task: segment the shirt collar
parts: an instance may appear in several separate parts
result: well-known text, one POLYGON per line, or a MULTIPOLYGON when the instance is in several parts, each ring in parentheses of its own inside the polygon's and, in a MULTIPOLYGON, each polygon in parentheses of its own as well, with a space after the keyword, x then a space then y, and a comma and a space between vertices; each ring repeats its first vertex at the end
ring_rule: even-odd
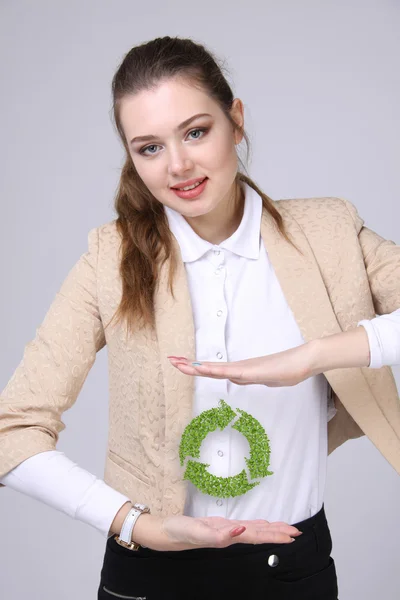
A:
POLYGON ((239 226, 231 236, 218 245, 214 245, 197 235, 186 220, 181 214, 167 206, 164 207, 168 220, 170 229, 177 240, 180 247, 183 262, 192 262, 197 260, 208 251, 217 247, 228 250, 240 256, 256 260, 259 256, 260 242, 260 227, 262 211, 262 200, 258 193, 250 186, 246 182, 242 182, 245 193, 244 212, 239 226))

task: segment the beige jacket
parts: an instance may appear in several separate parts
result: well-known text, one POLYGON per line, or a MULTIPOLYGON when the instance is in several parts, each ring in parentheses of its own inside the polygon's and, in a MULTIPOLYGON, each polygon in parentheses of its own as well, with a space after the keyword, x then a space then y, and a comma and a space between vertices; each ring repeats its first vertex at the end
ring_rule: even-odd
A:
MULTIPOLYGON (((163 267, 156 296, 156 331, 147 329, 128 337, 123 326, 104 328, 118 307, 122 289, 118 269, 119 234, 113 221, 90 231, 88 250, 70 271, 33 340, 26 345, 23 358, 3 392, 0 407, 0 477, 29 457, 43 451, 55 449, 59 434, 65 428, 61 414, 73 405, 99 350, 107 344, 109 365, 109 433, 104 479, 109 485, 133 499, 149 504, 154 514, 177 514, 183 512, 187 482, 182 480, 183 472, 177 457, 181 434, 192 417, 193 380, 170 365, 167 355, 195 356, 194 324, 184 264, 180 259, 175 286, 175 301, 167 291, 168 264, 163 267)), ((305 341, 354 328, 359 320, 391 312, 400 307, 400 246, 365 227, 353 204, 345 200, 327 197, 276 201, 275 205, 283 217, 288 233, 305 256, 300 255, 278 232, 269 213, 263 212, 261 232, 270 260, 305 341)), ((329 453, 350 438, 366 435, 400 474, 400 403, 395 381, 390 366, 381 369, 347 368, 328 371, 325 375, 333 390, 337 413, 328 425, 329 453)))

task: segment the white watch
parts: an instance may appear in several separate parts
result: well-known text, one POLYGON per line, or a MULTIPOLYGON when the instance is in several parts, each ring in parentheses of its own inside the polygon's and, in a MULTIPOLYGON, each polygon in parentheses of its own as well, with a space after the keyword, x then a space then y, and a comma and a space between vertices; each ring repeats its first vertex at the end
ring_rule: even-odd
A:
POLYGON ((132 541, 132 532, 137 519, 142 513, 150 513, 150 509, 147 505, 139 503, 135 503, 126 516, 122 526, 121 531, 119 535, 115 536, 115 541, 120 545, 131 550, 137 550, 140 548, 140 544, 132 541))

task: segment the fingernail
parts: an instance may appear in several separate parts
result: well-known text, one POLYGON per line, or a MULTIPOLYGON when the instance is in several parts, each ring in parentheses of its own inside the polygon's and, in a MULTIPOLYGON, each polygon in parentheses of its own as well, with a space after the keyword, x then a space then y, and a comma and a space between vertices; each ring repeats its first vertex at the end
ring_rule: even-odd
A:
POLYGON ((231 534, 235 535, 243 532, 246 528, 244 526, 240 526, 230 531, 231 534))
POLYGON ((192 365, 195 366, 201 366, 201 363, 199 362, 192 362, 192 365))
POLYGON ((293 543, 296 539, 297 538, 291 538, 291 540, 293 543))

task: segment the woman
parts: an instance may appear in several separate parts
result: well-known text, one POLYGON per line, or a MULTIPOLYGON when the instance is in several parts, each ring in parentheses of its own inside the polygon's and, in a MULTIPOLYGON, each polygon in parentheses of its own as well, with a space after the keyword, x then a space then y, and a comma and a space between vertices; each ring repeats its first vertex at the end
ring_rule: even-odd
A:
POLYGON ((399 364, 400 248, 367 228, 350 202, 332 197, 273 202, 238 167, 237 145, 245 138, 243 103, 235 97, 215 60, 203 46, 190 40, 164 37, 133 48, 123 60, 113 79, 114 119, 127 155, 115 203, 118 219, 89 232, 89 248, 68 275, 2 396, 0 473, 2 485, 9 485, 99 529, 107 539, 97 598, 140 598, 145 599, 212 598, 337 599, 338 593, 331 538, 323 506, 327 454, 348 439, 366 434, 400 473, 400 412, 396 386, 388 364, 399 364), (109 435, 104 481, 80 468, 56 449, 62 413, 73 405, 99 350, 108 344, 110 391, 109 435))

